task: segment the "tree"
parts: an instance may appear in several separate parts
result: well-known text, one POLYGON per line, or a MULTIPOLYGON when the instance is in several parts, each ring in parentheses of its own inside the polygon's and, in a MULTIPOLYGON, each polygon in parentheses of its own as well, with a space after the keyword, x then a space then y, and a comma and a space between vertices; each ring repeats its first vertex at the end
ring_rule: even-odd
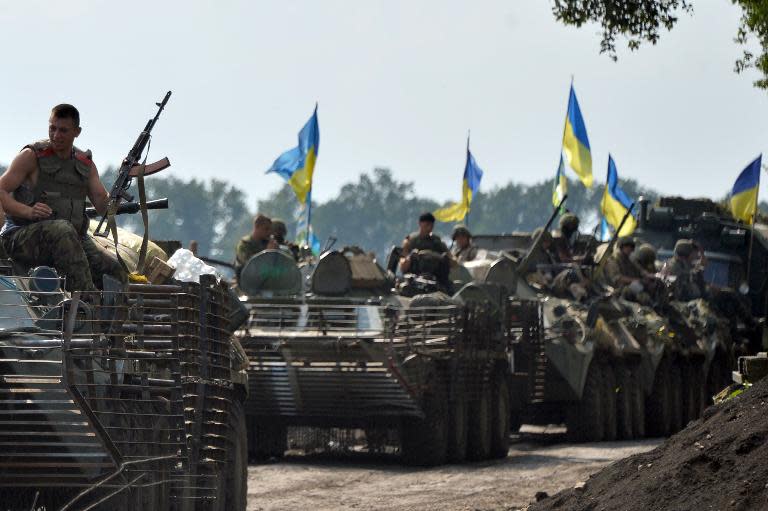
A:
POLYGON ((313 223, 316 234, 321 240, 331 236, 337 238, 337 246, 358 245, 367 250, 373 250, 381 259, 393 244, 400 244, 406 234, 416 230, 418 217, 423 211, 433 211, 437 206, 436 202, 428 199, 416 197, 412 183, 395 181, 389 169, 375 168, 372 175, 361 174, 357 183, 350 183, 342 186, 337 197, 313 208, 313 223))
MULTIPOLYGON (((148 200, 169 197, 169 211, 149 211, 149 227, 150 237, 154 239, 177 240, 186 246, 192 240, 198 240, 198 253, 211 257, 231 261, 234 257, 234 248, 238 238, 249 232, 253 214, 247 206, 243 191, 223 181, 215 179, 206 182, 195 179, 184 181, 173 176, 156 176, 146 178, 145 183, 148 200)), ((140 215, 121 215, 118 221, 120 226, 136 232, 142 232, 143 228, 140 215)), ((103 174, 102 181, 108 185, 115 181, 116 169, 110 167, 103 174)), ((131 192, 138 197, 138 193, 134 182, 131 192)))
MULTIPOLYGON (((555 0, 552 8, 556 19, 564 24, 578 27, 591 22, 599 23, 602 27, 601 53, 606 53, 616 61, 616 38, 622 36, 626 38, 628 47, 632 50, 638 49, 643 42, 654 44, 658 41, 662 30, 671 30, 677 23, 681 14, 693 14, 693 0, 555 0)), ((741 58, 737 59, 735 69, 739 73, 750 68, 756 68, 763 77, 753 83, 760 88, 768 88, 768 4, 763 0, 730 0, 742 8, 743 14, 735 39, 738 44, 745 46, 755 37, 761 48, 761 55, 755 56, 745 48, 741 58)))

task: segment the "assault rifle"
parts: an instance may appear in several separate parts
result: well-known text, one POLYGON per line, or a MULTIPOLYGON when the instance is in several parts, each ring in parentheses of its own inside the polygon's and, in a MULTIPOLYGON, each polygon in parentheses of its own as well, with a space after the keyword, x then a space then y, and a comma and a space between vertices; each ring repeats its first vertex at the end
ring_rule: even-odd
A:
POLYGON ((554 209, 543 229, 533 241, 530 247, 518 265, 517 270, 519 275, 525 274, 530 264, 531 258, 541 244, 542 238, 549 230, 553 222, 557 216, 569 195, 565 194, 558 205, 554 209))
POLYGON ((634 207, 635 203, 632 203, 623 217, 618 227, 615 231, 611 239, 596 265, 596 268, 599 270, 603 267, 608 258, 611 254, 619 237, 619 234, 628 218, 632 215, 632 211, 634 207))
MULTIPOLYGON (((115 213, 116 215, 127 214, 134 214, 140 211, 140 204, 136 202, 126 202, 119 205, 115 213)), ((145 209, 149 210, 168 209, 168 198, 156 199, 158 200, 147 201, 145 204, 145 209)), ((88 207, 86 210, 86 215, 90 218, 95 218, 99 215, 94 207, 88 207)))
POLYGON ((169 167, 170 163, 167 157, 148 165, 140 164, 141 157, 150 139, 152 130, 169 99, 172 91, 168 91, 161 103, 156 103, 158 110, 155 116, 148 121, 144 129, 139 135, 134 145, 123 161, 119 170, 118 175, 110 191, 107 212, 101 219, 93 235, 106 236, 110 228, 106 225, 102 233, 102 228, 107 220, 110 213, 115 214, 122 201, 131 202, 134 198, 128 191, 133 178, 142 175, 151 175, 169 167))

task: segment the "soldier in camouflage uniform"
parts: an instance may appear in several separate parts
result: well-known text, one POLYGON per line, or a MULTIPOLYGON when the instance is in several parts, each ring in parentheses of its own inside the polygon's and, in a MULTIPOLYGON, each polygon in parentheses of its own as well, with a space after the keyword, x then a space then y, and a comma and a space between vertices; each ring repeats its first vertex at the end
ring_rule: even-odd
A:
POLYGON ((704 297, 706 292, 700 271, 695 268, 694 260, 699 253, 699 250, 693 240, 687 239, 679 239, 675 245, 673 258, 665 263, 662 273, 667 280, 671 282, 672 286, 672 294, 674 299, 680 301, 689 301, 698 299, 704 297))
POLYGON ((472 242, 472 237, 471 233, 465 225, 461 224, 457 224, 454 228, 452 236, 454 243, 451 253, 456 262, 460 263, 474 260, 476 258, 478 249, 472 242))
POLYGON ((49 138, 24 147, 0 179, 0 201, 6 213, 6 220, 0 232, 0 239, 5 250, 16 262, 29 267, 41 265, 53 266, 65 278, 68 290, 95 291, 94 278, 100 283, 102 275, 109 274, 125 282, 127 276, 115 259, 92 241, 87 234, 86 197, 100 214, 105 214, 109 198, 90 154, 74 147, 74 139, 80 134, 79 113, 73 105, 63 104, 53 107, 49 121, 49 138))
POLYGON ((277 243, 271 240, 272 232, 272 219, 260 213, 254 217, 253 229, 251 233, 241 238, 238 242, 235 249, 236 258, 235 261, 235 268, 238 279, 243 266, 251 257, 268 248, 277 248, 277 243))
POLYGON ((607 260, 603 272, 603 284, 610 286, 620 293, 623 298, 646 305, 652 305, 651 295, 646 288, 646 276, 644 272, 631 257, 635 250, 635 242, 629 235, 619 238, 616 250, 607 260))
POLYGON ((407 273, 411 265, 411 253, 424 250, 433 252, 437 254, 445 254, 449 252, 447 247, 443 241, 432 232, 434 227, 435 218, 431 213, 427 212, 419 216, 419 230, 408 235, 403 242, 403 255, 400 259, 400 265, 402 273, 407 273))
POLYGON ((553 249, 559 262, 563 263, 574 262, 577 258, 575 252, 575 242, 578 237, 580 221, 577 216, 569 212, 562 215, 559 221, 559 235, 553 238, 553 249))

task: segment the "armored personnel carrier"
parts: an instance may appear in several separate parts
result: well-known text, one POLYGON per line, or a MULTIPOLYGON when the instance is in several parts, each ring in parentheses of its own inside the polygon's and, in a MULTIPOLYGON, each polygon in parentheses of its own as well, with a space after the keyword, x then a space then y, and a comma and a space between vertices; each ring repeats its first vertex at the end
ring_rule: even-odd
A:
POLYGON ((0 496, 4 509, 76 510, 80 509, 215 510, 245 510, 247 457, 243 403, 247 389, 244 371, 233 342, 227 289, 204 275, 199 285, 172 281, 164 285, 132 284, 90 293, 64 293, 63 281, 52 268, 40 267, 27 272, 6 259, 0 261, 0 443, 0 496))
MULTIPOLYGON (((642 437, 646 434, 665 435, 682 428, 686 422, 699 416, 703 405, 706 352, 712 347, 691 328, 689 320, 673 309, 664 315, 649 307, 608 295, 571 293, 567 286, 553 284, 552 279, 542 278, 534 266, 517 280, 517 285, 509 302, 509 334, 514 340, 514 372, 511 396, 513 422, 540 424, 565 423, 571 440, 592 441, 642 437)), ((487 260, 494 260, 502 253, 520 263, 535 241, 530 233, 514 233, 509 235, 475 236, 474 241, 487 260)), ((551 275, 574 271, 588 282, 591 269, 570 267, 555 268, 543 266, 551 275)), ((598 246, 593 237, 581 235, 579 242, 587 246, 598 246)), ((710 341, 719 339, 715 334, 710 341)))
POLYGON ((236 333, 249 358, 249 398, 246 405, 253 456, 281 455, 286 448, 286 428, 304 427, 341 428, 365 431, 369 446, 382 430, 394 437, 406 464, 435 465, 450 461, 506 456, 508 450, 509 412, 508 362, 505 339, 495 335, 494 318, 476 306, 464 305, 438 293, 408 297, 392 294, 393 283, 381 267, 360 250, 324 252, 315 265, 299 268, 291 256, 282 251, 268 250, 254 256, 242 269, 239 285, 250 313, 247 323, 236 333))

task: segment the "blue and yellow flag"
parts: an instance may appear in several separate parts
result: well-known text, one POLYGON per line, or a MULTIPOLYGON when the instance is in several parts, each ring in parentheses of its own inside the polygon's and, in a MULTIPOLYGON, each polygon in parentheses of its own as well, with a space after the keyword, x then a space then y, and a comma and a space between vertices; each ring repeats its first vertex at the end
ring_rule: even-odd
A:
POLYGON ((552 200, 553 206, 557 207, 565 196, 567 192, 567 179, 565 175, 564 161, 561 153, 559 165, 553 187, 552 200))
POLYGON ((737 179, 731 191, 730 200, 731 212, 736 219, 747 223, 752 224, 757 210, 757 203, 759 187, 761 163, 762 155, 760 155, 743 170, 737 179))
POLYGON ((562 145, 569 165, 579 177, 583 184, 587 187, 591 187, 593 182, 591 150, 584 121, 576 96, 573 85, 571 85, 562 145))
MULTIPOLYGON (((607 177, 606 185, 601 204, 601 213, 606 221, 615 229, 618 229, 620 224, 633 202, 619 186, 616 167, 611 155, 609 154, 607 177)), ((619 232, 619 236, 627 236, 633 233, 637 224, 635 218, 630 215, 627 219, 619 232)))
POLYGON ((612 233, 609 225, 605 218, 606 217, 601 217, 600 222, 600 228, 599 241, 603 242, 610 241, 612 237, 612 233))
POLYGON ((454 222, 463 220, 469 211, 473 196, 479 188, 483 173, 482 169, 478 166, 472 154, 467 147, 467 156, 463 179, 462 194, 462 198, 461 202, 455 203, 432 212, 436 220, 443 222, 454 222))
POLYGON ((316 106, 313 115, 300 131, 298 137, 298 146, 281 154, 266 173, 275 172, 284 178, 293 189, 300 203, 305 204, 309 193, 312 187, 312 181, 315 164, 319 149, 319 129, 316 106))

